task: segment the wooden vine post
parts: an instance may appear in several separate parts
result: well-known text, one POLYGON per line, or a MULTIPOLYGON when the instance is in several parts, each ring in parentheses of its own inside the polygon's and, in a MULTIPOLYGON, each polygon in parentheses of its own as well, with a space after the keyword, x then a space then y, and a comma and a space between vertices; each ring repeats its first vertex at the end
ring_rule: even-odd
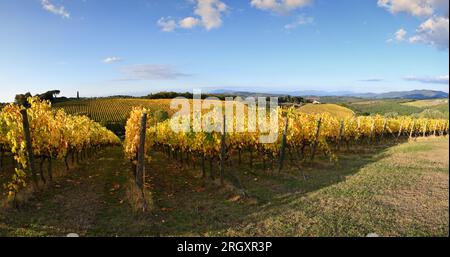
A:
POLYGON ((372 126, 371 125, 371 130, 369 140, 369 144, 373 144, 376 143, 375 140, 376 142, 374 134, 375 126, 375 121, 376 123, 375 119, 373 119, 372 126))
POLYGON ((224 181, 225 165, 225 160, 226 142, 225 144, 226 136, 226 117, 224 114, 223 119, 223 125, 221 139, 221 145, 220 164, 220 181, 222 186, 224 185, 224 181))
POLYGON ((279 164, 279 168, 278 172, 282 172, 280 171, 282 170, 285 157, 285 151, 287 140, 288 123, 288 119, 286 116, 284 120, 285 122, 285 127, 283 133, 281 145, 280 149, 279 164))
POLYGON ((403 126, 403 120, 400 125, 399 131, 397 137, 397 139, 400 138, 401 134, 402 136, 403 126))
POLYGON ((145 144, 146 138, 145 140, 146 132, 147 114, 145 113, 141 115, 140 132, 140 138, 138 152, 138 162, 136 168, 136 183, 140 190, 143 192, 144 184, 145 162, 145 144))
POLYGON ((433 136, 436 136, 437 127, 438 123, 436 121, 434 127, 433 132, 433 136))
POLYGON ((317 147, 320 134, 321 125, 322 121, 322 118, 319 118, 317 122, 317 127, 315 135, 315 137, 312 149, 311 156, 311 161, 313 161, 315 157, 316 149, 317 147))
POLYGON ((413 136, 414 129, 416 121, 414 120, 411 127, 409 138, 412 138, 413 136))
POLYGON ((340 125, 339 133, 338 138, 337 146, 336 147, 338 152, 340 150, 340 146, 341 144, 342 138, 344 135, 344 120, 341 120, 340 125))
POLYGON ((22 116, 23 127, 25 140, 26 144, 27 158, 28 165, 28 169, 32 176, 32 179, 35 185, 36 189, 38 189, 38 182, 36 173, 34 167, 33 163, 34 161, 34 157, 32 147, 32 142, 31 138, 29 122, 28 118, 27 111, 26 109, 22 109, 20 112, 22 116))
POLYGON ((380 141, 383 141, 384 140, 384 136, 387 128, 387 119, 385 119, 384 122, 383 128, 382 130, 381 137, 380 141))
POLYGON ((429 124, 425 123, 423 131, 423 137, 426 137, 426 134, 428 126, 427 125, 429 124))

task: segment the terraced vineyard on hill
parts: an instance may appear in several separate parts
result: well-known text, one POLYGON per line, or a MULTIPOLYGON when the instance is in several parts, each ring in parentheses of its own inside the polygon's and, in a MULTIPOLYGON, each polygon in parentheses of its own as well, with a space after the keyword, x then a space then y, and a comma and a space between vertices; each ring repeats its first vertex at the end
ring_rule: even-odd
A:
MULTIPOLYGON (((349 101, 332 99, 330 101, 353 110, 357 115, 371 115, 375 114, 386 115, 386 114, 390 115, 394 114, 401 115, 426 115, 425 111, 429 112, 431 111, 436 113, 437 111, 441 113, 440 118, 448 118, 449 108, 448 99, 417 100, 399 99, 347 99, 349 101)), ((428 118, 432 117, 425 117, 428 118)))
POLYGON ((54 104, 54 108, 63 109, 68 113, 74 115, 85 115, 98 122, 104 123, 119 122, 126 122, 133 107, 140 106, 144 107, 150 110, 155 111, 159 109, 166 110, 167 112, 171 112, 170 108, 170 99, 152 100, 147 99, 121 98, 103 98, 99 99, 95 99, 77 100, 54 104))
POLYGON ((427 100, 420 100, 409 102, 403 103, 403 105, 412 106, 423 108, 435 107, 437 106, 448 105, 449 103, 449 99, 431 99, 427 100))

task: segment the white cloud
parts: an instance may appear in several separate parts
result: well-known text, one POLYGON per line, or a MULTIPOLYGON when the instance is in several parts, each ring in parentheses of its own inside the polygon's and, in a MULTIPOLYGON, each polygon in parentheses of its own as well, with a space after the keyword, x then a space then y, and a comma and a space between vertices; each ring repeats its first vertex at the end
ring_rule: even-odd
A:
POLYGON ((290 30, 294 29, 302 25, 310 24, 314 22, 314 18, 313 17, 309 17, 302 15, 300 15, 293 23, 287 24, 285 25, 285 29, 290 30))
POLYGON ((114 57, 108 57, 103 60, 103 62, 108 64, 120 62, 123 60, 122 58, 113 56, 114 57))
POLYGON ((171 66, 167 65, 153 64, 141 64, 137 65, 132 65, 124 67, 120 71, 128 77, 119 80, 125 81, 128 80, 170 80, 177 79, 183 77, 189 76, 189 74, 185 74, 180 72, 176 70, 171 66))
POLYGON ((186 29, 190 29, 195 27, 199 25, 202 22, 198 19, 193 17, 186 17, 179 22, 179 26, 182 28, 186 29))
POLYGON ((267 10, 281 14, 285 14, 297 9, 304 7, 311 4, 314 0, 251 0, 251 5, 254 7, 259 8, 257 9, 267 10))
POLYGON ((176 20, 169 17, 167 18, 162 18, 158 21, 158 25, 161 27, 164 32, 173 32, 176 28, 191 29, 197 26, 203 26, 206 30, 210 30, 221 27, 223 23, 222 17, 222 13, 226 12, 228 8, 226 4, 219 0, 193 0, 196 6, 193 13, 198 17, 193 17, 191 16, 181 19, 177 22, 176 20))
POLYGON ((444 15, 448 17, 449 1, 447 0, 378 0, 378 6, 385 8, 389 11, 394 14, 396 13, 405 12, 415 16, 423 16, 427 17, 431 16, 435 14, 440 15, 444 15))
POLYGON ((41 3, 42 6, 44 10, 48 11, 56 15, 58 15, 64 18, 70 18, 70 13, 66 10, 64 6, 62 6, 58 7, 51 3, 50 0, 42 0, 41 3))
POLYGON ((197 6, 195 10, 195 14, 201 17, 201 21, 203 26, 208 30, 220 27, 223 22, 221 16, 221 14, 227 10, 227 5, 219 0, 197 0, 197 6))
POLYGON ((404 41, 405 39, 406 34, 407 36, 407 31, 404 29, 402 28, 398 30, 395 34, 395 40, 398 41, 404 41))
POLYGON ((433 0, 378 0, 378 6, 383 7, 387 9, 392 13, 406 12, 416 16, 428 16, 433 14, 434 10, 432 4, 433 0))
POLYGON ((434 46, 439 49, 449 49, 449 19, 442 17, 432 17, 421 24, 417 30, 417 34, 413 36, 408 40, 412 43, 416 43, 419 42, 434 46))
POLYGON ((405 29, 401 28, 394 33, 394 37, 387 40, 388 43, 396 42, 400 42, 405 41, 407 33, 407 31, 405 29))
MULTIPOLYGON (((404 12, 414 16, 423 17, 428 18, 417 29, 415 35, 412 36, 407 40, 411 43, 422 43, 433 46, 439 49, 448 49, 449 41, 449 20, 448 16, 449 0, 378 0, 378 6, 385 8, 392 13, 397 13, 404 12)), ((406 31, 403 29, 399 29, 395 35, 395 40, 400 41, 405 41, 406 31)), ((387 41, 392 42, 393 38, 387 41)))
POLYGON ((161 27, 162 31, 167 32, 171 32, 175 30, 177 26, 177 25, 176 21, 169 17, 166 18, 162 17, 164 18, 160 18, 157 23, 158 26, 161 27))
POLYGON ((406 77, 405 80, 409 81, 413 81, 418 82, 430 84, 449 84, 449 75, 443 75, 445 76, 431 77, 406 77))
POLYGON ((395 35, 395 39, 398 41, 402 41, 404 40, 407 33, 407 31, 402 28, 396 32, 395 35))

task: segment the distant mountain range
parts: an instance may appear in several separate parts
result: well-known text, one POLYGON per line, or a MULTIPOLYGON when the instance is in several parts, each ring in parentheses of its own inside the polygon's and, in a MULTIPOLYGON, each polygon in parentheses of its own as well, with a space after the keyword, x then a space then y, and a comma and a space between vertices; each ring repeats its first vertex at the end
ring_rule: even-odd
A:
POLYGON ((381 98, 379 99, 388 98, 412 99, 429 99, 444 98, 448 98, 449 94, 445 92, 441 91, 425 90, 414 90, 412 91, 402 91, 392 92, 377 94, 368 93, 366 94, 356 94, 355 96, 359 97, 368 98, 381 98))
POLYGON ((378 99, 427 99, 448 98, 449 94, 443 91, 425 90, 399 91, 383 93, 359 93, 347 91, 340 91, 332 92, 311 90, 303 91, 298 91, 286 92, 282 91, 264 92, 259 93, 257 92, 242 91, 238 91, 223 89, 216 89, 208 91, 208 93, 213 94, 223 94, 234 95, 243 97, 250 96, 277 96, 286 95, 308 97, 323 97, 327 96, 346 97, 354 97, 378 99))

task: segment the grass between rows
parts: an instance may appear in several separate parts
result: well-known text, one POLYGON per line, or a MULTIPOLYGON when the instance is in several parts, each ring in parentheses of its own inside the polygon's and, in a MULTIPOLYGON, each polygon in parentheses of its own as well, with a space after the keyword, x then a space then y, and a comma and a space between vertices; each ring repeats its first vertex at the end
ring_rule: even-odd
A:
POLYGON ((448 139, 438 138, 426 138, 390 147, 376 146, 338 155, 339 161, 335 163, 324 159, 311 163, 289 164, 281 174, 264 169, 257 162, 253 171, 245 164, 226 168, 238 175, 250 197, 242 198, 234 192, 216 185, 200 178, 200 169, 181 165, 156 152, 147 167, 147 184, 151 191, 154 204, 152 211, 144 214, 135 212, 128 201, 126 188, 129 181, 130 165, 123 157, 120 147, 106 149, 99 153, 97 158, 84 163, 65 176, 58 179, 45 191, 38 194, 25 205, 18 209, 0 210, 0 236, 62 236, 72 232, 85 236, 364 236, 369 233, 376 233, 383 236, 449 236, 448 162, 449 152, 448 139))

